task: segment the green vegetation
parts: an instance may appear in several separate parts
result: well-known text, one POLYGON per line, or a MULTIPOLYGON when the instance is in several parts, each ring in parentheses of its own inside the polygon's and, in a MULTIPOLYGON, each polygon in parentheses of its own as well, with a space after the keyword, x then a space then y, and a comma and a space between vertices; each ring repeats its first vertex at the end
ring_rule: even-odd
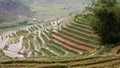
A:
POLYGON ((5 22, 1 24, 0 25, 0 29, 12 28, 22 26, 28 25, 28 21, 26 20, 21 20, 17 21, 10 23, 5 22))
POLYGON ((94 31, 99 34, 99 35, 101 39, 102 44, 115 44, 119 42, 120 38, 120 6, 118 2, 116 1, 118 0, 98 0, 98 1, 93 3, 92 7, 90 9, 91 14, 92 12, 92 16, 90 16, 91 25, 94 31))
MULTIPOLYGON (((0 24, 1 25, 0 27, 1 29, 6 28, 22 26, 25 26, 24 28, 20 28, 19 30, 5 34, 0 36, 0 43, 1 45, 1 41, 6 39, 7 37, 11 37, 7 43, 6 41, 6 47, 2 50, 0 50, 0 67, 3 68, 13 67, 14 68, 18 67, 29 68, 116 68, 120 67, 120 58, 119 51, 120 53, 120 48, 118 45, 116 50, 112 44, 114 44, 119 41, 119 28, 120 30, 119 23, 119 17, 120 13, 118 13, 120 9, 115 9, 120 7, 116 0, 99 0, 95 2, 94 1, 90 8, 87 8, 86 12, 79 14, 75 15, 77 16, 69 15, 72 16, 67 19, 62 18, 62 21, 55 24, 56 22, 54 21, 60 21, 61 19, 50 20, 46 22, 42 23, 37 23, 30 26, 29 21, 28 19, 16 21, 5 26, 3 26, 5 23, 0 24), (10 59, 14 57, 8 56, 6 55, 4 51, 11 46, 8 45, 13 44, 17 44, 20 40, 21 35, 24 37, 22 42, 22 46, 19 52, 17 53, 9 49, 8 53, 9 52, 25 56, 23 57, 25 58, 17 57, 16 55, 15 59, 10 59), (103 44, 107 44, 107 46, 100 44, 100 40, 103 44), (111 40, 109 42, 108 38, 109 39, 111 40), (30 27, 26 27, 28 25, 30 27), (112 45, 110 46, 108 44, 112 45)), ((41 8, 37 9, 37 11, 41 9, 46 9, 50 6, 46 5, 42 4, 42 7, 46 6, 47 8, 41 8)), ((57 14, 58 9, 55 9, 59 6, 56 7, 52 5, 54 9, 56 14, 57 14)), ((51 5, 52 3, 48 1, 48 4, 51 5)), ((66 0, 63 2, 68 3, 66 0)), ((53 3, 57 1, 57 0, 53 1, 53 3)), ((46 1, 47 0, 44 0, 43 3, 46 1)), ((72 3, 73 0, 71 0, 72 3)), ((51 10, 50 7, 49 10, 51 10)), ((64 7, 63 3, 62 4, 64 7)))
POLYGON ((120 56, 118 54, 117 56, 113 55, 108 55, 110 56, 102 56, 86 57, 84 55, 84 58, 80 57, 64 58, 56 59, 58 58, 40 58, 42 59, 38 58, 34 59, 36 58, 30 58, 25 60, 21 59, 15 60, 8 60, 1 62, 0 63, 0 67, 17 67, 15 66, 20 67, 27 67, 34 68, 38 67, 43 68, 84 68, 82 67, 91 68, 102 68, 107 67, 107 68, 111 67, 115 68, 114 67, 116 68, 119 67, 120 64, 118 63, 120 63, 118 59, 119 59, 120 56))

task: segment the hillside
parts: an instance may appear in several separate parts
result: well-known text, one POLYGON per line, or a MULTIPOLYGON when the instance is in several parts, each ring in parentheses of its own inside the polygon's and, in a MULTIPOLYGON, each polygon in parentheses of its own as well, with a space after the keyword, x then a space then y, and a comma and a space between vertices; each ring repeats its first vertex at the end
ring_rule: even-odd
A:
POLYGON ((22 4, 19 0, 15 1, 11 0, 0 0, 0 20, 1 22, 8 21, 12 21, 13 20, 25 18, 31 16, 32 14, 31 10, 29 9, 30 8, 22 4))
POLYGON ((31 9, 35 14, 35 18, 38 19, 42 20, 51 19, 55 19, 56 17, 59 18, 57 17, 62 17, 70 14, 71 13, 81 12, 85 7, 86 6, 90 3, 91 3, 91 0, 61 0, 63 1, 57 0, 25 0, 23 1, 21 0, 22 2, 23 3, 30 7, 31 9))
POLYGON ((90 3, 92 1, 90 0, 61 0, 63 1, 57 0, 41 0, 37 1, 33 0, 35 1, 31 0, 23 0, 25 1, 20 0, 24 3, 33 3, 46 4, 67 4, 78 3, 82 2, 86 3, 90 3))
POLYGON ((115 68, 119 67, 119 62, 120 64, 119 57, 119 50, 120 48, 117 48, 117 50, 113 52, 112 51, 110 52, 108 47, 102 46, 100 44, 98 38, 99 40, 99 36, 98 36, 92 32, 92 30, 88 24, 89 22, 84 19, 80 14, 78 17, 74 19, 73 17, 68 19, 64 18, 53 21, 48 22, 34 25, 25 28, 21 28, 20 30, 12 32, 7 34, 1 35, 0 40, 1 40, 0 45, 1 52, 0 53, 1 57, 0 60, 0 67, 25 67, 38 68, 36 67, 45 68, 84 68, 82 67, 90 68, 94 68, 115 67, 115 68), (6 42, 7 45, 6 45, 2 42, 6 42))
MULTIPOLYGON (((1 5, 0 10, 0 22, 1 20, 0 29, 1 33, 0 34, 4 33, 4 32, 13 30, 17 29, 19 29, 15 27, 20 27, 20 22, 24 22, 24 20, 27 21, 31 21, 33 19, 37 19, 37 21, 52 20, 57 19, 55 18, 65 17, 69 15, 69 14, 73 14, 79 12, 81 12, 85 7, 86 6, 92 1, 88 0, 90 1, 86 0, 74 0, 76 1, 70 0, 66 0, 62 1, 56 0, 48 1, 50 0, 0 0, 1 5), (2 23, 3 22, 5 23, 2 23), (7 29, 8 28, 10 29, 7 29)), ((26 27, 26 24, 25 25, 26 27)))
MULTIPOLYGON (((23 17, 24 19, 25 20, 20 21, 15 18, 11 18, 10 20, 17 20, 17 22, 9 22, 9 18, 7 23, 4 22, 5 23, 0 24, 0 28, 5 32, 0 31, 0 68, 119 68, 120 66, 120 47, 119 43, 117 44, 102 44, 101 42, 101 38, 98 32, 95 32, 92 26, 91 25, 91 20, 95 19, 94 15, 92 11, 91 12, 92 8, 97 8, 93 5, 85 10, 85 6, 88 6, 91 1, 85 0, 55 0, 4 0, 0 0, 2 5, 0 5, 2 10, 1 11, 11 11, 10 16, 15 17, 15 16, 20 15, 20 18, 23 13, 22 19, 23 17), (34 16, 31 17, 33 18, 28 19, 29 15, 29 13, 34 12, 34 16), (8 29, 8 31, 4 31, 4 27, 8 29), (15 11, 16 10, 23 10, 23 12, 21 11, 15 11), (13 23, 12 26, 8 23, 13 23), (8 26, 3 27, 4 24, 8 26), (12 16, 12 12, 14 12, 13 16, 12 16), (8 6, 6 8, 6 5, 10 5, 8 6), (14 11, 12 9, 16 9, 14 11), (22 9, 26 9, 25 11, 22 9), (28 9, 29 11, 30 12, 27 12, 28 9), (12 28, 15 27, 17 28, 12 28)), ((98 22, 100 23, 104 23, 105 22, 107 18, 102 22, 98 22)), ((110 11, 110 20, 112 16, 111 12, 110 11)), ((102 0, 103 2, 104 3, 108 0, 102 0)), ((109 14, 108 16, 106 11, 105 16, 106 14, 109 19, 109 14)), ((117 20, 119 24, 119 19, 114 19, 117 20)), ((110 4, 108 5, 107 6, 111 5, 111 3, 107 3, 110 4)), ((114 24, 112 22, 111 26, 114 24)), ((119 4, 117 7, 119 8, 119 4)), ((104 27, 108 27, 110 26, 106 26, 104 27)), ((101 5, 103 6, 106 4, 101 5)), ((117 11, 119 10, 114 9, 117 11)), ((103 14, 102 19, 104 16, 103 14)), ((115 17, 114 14, 113 17, 115 17)), ((97 21, 99 20, 94 20, 97 21)))

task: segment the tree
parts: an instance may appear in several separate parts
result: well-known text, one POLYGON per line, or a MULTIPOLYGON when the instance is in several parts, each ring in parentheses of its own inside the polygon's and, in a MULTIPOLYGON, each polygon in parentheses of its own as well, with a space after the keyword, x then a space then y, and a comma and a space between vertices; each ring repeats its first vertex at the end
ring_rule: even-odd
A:
POLYGON ((118 0, 99 0, 95 2, 94 1, 94 5, 92 5, 92 14, 93 12, 92 16, 92 20, 90 17, 91 23, 91 25, 94 31, 99 35, 101 39, 101 43, 106 44, 114 44, 120 42, 120 6, 118 2, 116 1, 118 0))

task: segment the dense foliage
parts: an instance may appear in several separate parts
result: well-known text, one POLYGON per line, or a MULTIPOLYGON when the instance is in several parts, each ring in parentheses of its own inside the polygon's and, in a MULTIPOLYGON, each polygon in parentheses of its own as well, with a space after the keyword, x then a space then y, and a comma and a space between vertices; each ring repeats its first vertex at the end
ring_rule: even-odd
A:
POLYGON ((101 38, 101 42, 104 44, 114 44, 119 42, 120 40, 120 6, 118 2, 116 1, 118 0, 99 0, 96 2, 94 2, 91 9, 93 14, 92 15, 91 19, 90 17, 91 23, 92 28, 93 26, 94 31, 98 33, 101 38))

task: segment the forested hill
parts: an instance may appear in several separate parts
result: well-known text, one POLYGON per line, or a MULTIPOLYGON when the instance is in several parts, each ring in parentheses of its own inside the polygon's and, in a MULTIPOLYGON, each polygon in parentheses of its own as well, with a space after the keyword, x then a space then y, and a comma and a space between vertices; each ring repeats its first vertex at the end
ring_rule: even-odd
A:
MULTIPOLYGON (((42 7, 41 4, 48 4, 46 5, 51 4, 70 4, 69 5, 70 8, 71 6, 70 5, 75 6, 70 9, 73 10, 78 10, 79 9, 78 6, 79 4, 84 3, 82 4, 89 3, 92 1, 90 0, 0 0, 0 22, 8 21, 15 20, 21 18, 23 18, 31 16, 33 14, 31 10, 36 10, 39 12, 38 13, 37 15, 41 14, 42 15, 40 11, 41 11, 45 10, 45 11, 43 12, 48 11, 50 10, 46 10, 44 9, 47 7, 42 7), (41 9, 39 10, 36 9, 41 9)), ((59 8, 63 7, 63 6, 63 5, 59 5, 61 6, 57 6, 57 8, 56 7, 55 10, 54 10, 52 9, 54 11, 57 11, 58 14, 59 12, 59 11, 56 10, 56 9, 59 8)), ((65 8, 67 6, 65 5, 64 6, 65 8)), ((51 12, 51 13, 55 13, 55 12, 51 12)), ((60 12, 61 14, 62 12, 61 11, 60 12)), ((62 10, 60 9, 57 10, 62 10)), ((49 12, 48 14, 50 14, 49 12)))
POLYGON ((32 13, 30 9, 28 8, 30 7, 28 7, 21 2, 22 1, 16 0, 0 0, 0 22, 7 21, 15 20, 20 18, 24 18, 30 16, 32 13))

